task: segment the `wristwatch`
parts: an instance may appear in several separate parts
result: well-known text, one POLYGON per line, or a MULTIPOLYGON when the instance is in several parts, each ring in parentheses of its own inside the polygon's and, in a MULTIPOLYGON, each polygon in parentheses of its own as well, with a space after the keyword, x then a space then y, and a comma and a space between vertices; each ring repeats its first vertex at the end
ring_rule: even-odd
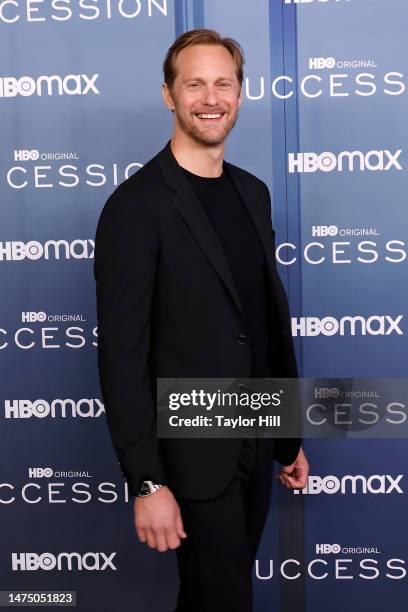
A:
POLYGON ((162 485, 149 480, 143 480, 139 485, 137 492, 137 497, 146 497, 151 495, 158 491, 162 486, 162 485))

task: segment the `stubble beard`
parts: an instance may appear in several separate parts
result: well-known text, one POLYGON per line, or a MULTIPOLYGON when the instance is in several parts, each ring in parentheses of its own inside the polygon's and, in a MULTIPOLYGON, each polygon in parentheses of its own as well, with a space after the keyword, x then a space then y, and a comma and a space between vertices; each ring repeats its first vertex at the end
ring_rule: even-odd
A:
POLYGON ((210 130, 204 131, 200 131, 197 126, 194 125, 194 121, 188 124, 184 119, 178 116, 178 121, 182 131, 198 143, 210 146, 218 145, 224 142, 235 125, 238 118, 238 110, 231 121, 224 126, 221 133, 219 132, 215 133, 210 130))

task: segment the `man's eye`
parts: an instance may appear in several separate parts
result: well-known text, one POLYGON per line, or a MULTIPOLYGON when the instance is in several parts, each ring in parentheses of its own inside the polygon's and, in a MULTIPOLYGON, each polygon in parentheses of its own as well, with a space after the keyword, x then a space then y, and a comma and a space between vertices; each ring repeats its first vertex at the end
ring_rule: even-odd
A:
POLYGON ((229 87, 230 84, 227 82, 223 82, 218 85, 223 88, 229 87))

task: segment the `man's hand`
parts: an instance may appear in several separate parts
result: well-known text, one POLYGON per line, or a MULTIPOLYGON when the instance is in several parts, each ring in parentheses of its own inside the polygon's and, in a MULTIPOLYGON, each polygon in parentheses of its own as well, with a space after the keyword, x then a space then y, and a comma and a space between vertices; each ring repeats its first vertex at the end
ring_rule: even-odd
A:
POLYGON ((134 504, 134 518, 136 530, 139 538, 141 542, 146 542, 150 548, 163 552, 169 549, 176 549, 181 543, 181 538, 186 538, 187 536, 184 529, 179 506, 170 490, 167 486, 162 486, 158 491, 153 494, 146 497, 136 497, 134 504))
POLYGON ((276 478, 280 480, 281 484, 290 489, 301 489, 306 488, 309 471, 309 465, 304 452, 301 447, 298 454, 294 462, 288 466, 283 466, 276 478))

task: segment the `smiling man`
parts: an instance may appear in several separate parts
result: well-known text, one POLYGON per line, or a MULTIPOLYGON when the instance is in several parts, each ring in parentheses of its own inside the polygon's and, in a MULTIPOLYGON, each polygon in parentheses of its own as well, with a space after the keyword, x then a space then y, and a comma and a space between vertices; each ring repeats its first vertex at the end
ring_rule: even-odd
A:
POLYGON ((96 234, 95 259, 99 337, 98 362, 104 403, 113 444, 134 501, 135 526, 140 540, 160 552, 176 548, 180 579, 177 612, 249 612, 252 608, 252 567, 268 511, 274 458, 283 465, 277 478, 287 488, 304 488, 309 468, 299 439, 157 439, 155 429, 156 377, 171 378, 297 377, 297 370, 292 343, 287 300, 275 266, 274 232, 271 223, 271 206, 268 186, 251 174, 224 161, 225 140, 235 124, 242 100, 243 56, 238 43, 211 30, 200 29, 185 33, 171 45, 164 62, 163 98, 174 115, 173 138, 152 160, 115 190, 102 211, 96 234))

